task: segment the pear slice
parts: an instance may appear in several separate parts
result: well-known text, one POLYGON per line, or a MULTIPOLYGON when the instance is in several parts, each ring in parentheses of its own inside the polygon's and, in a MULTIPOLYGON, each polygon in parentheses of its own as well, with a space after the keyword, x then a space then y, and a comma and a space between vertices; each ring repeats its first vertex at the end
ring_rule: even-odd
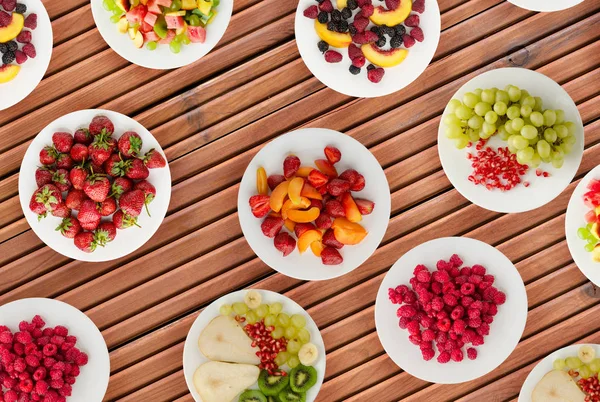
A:
POLYGON ((236 396, 257 382, 260 372, 257 366, 242 364, 235 364, 219 362, 207 362, 198 367, 193 376, 193 382, 195 387, 203 402, 232 402, 236 396))
POLYGON ((537 384, 532 393, 532 402, 584 402, 585 398, 585 394, 581 391, 573 379, 567 372, 560 370, 554 370, 547 373, 537 384))
POLYGON ((255 354, 259 351, 258 347, 252 347, 252 341, 234 318, 230 316, 218 316, 211 321, 204 329, 200 335, 198 342, 199 349, 208 359, 218 361, 258 365, 261 359, 255 354))

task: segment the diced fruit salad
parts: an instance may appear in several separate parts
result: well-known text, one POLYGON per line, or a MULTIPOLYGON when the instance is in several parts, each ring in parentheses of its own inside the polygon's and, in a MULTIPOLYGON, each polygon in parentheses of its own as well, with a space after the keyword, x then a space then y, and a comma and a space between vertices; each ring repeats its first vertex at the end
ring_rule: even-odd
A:
POLYGON ((220 0, 103 0, 104 9, 113 13, 111 21, 117 24, 118 31, 129 36, 137 48, 142 48, 145 43, 148 50, 155 50, 159 44, 168 44, 172 53, 180 53, 182 45, 187 45, 191 43, 204 43, 206 36, 206 28, 215 18, 220 0))
POLYGON ((0 0, 0 54, 2 54, 2 61, 0 64, 0 84, 10 82, 17 76, 20 71, 20 65, 24 64, 28 59, 36 57, 36 50, 32 42, 32 31, 36 29, 37 25, 37 14, 33 13, 27 14, 27 6, 22 3, 17 3, 16 0, 0 0))
POLYGON ((367 230, 359 223, 364 215, 370 214, 376 205, 371 201, 353 196, 353 192, 359 192, 365 188, 365 177, 354 169, 348 169, 338 175, 335 165, 342 157, 341 151, 333 146, 328 146, 324 149, 325 159, 314 160, 315 167, 304 165, 296 155, 287 156, 283 163, 283 174, 273 174, 268 176, 264 168, 260 167, 257 171, 257 195, 250 197, 249 204, 255 218, 265 218, 260 226, 264 235, 274 239, 274 246, 286 257, 297 247, 301 254, 310 248, 314 255, 321 258, 323 265, 337 265, 343 263, 343 258, 339 251, 343 246, 359 244, 367 235, 367 230), (285 227, 288 231, 281 231, 285 227))
POLYGON ((537 168, 543 163, 551 163, 554 168, 562 168, 564 161, 564 157, 571 152, 576 140, 576 124, 565 120, 564 110, 543 109, 543 102, 541 98, 530 95, 528 91, 509 84, 502 90, 497 88, 479 89, 466 93, 461 99, 452 99, 447 106, 447 114, 444 119, 446 137, 453 140, 458 149, 475 147, 474 152, 470 150, 466 156, 471 161, 473 172, 467 179, 474 184, 484 186, 489 190, 498 189, 502 191, 508 191, 520 184, 529 187, 530 183, 521 179, 530 168, 535 168, 537 177, 549 177, 549 173, 537 168), (494 149, 486 145, 487 141, 495 135, 507 142, 507 146, 494 149))
MULTIPOLYGON (((596 358, 596 349, 591 345, 584 345, 579 348, 576 356, 570 356, 564 359, 560 358, 553 361, 553 369, 556 371, 566 372, 577 385, 583 394, 586 402, 600 402, 600 386, 599 382, 600 374, 600 358, 596 358)), ((573 391, 568 389, 569 381, 563 385, 557 383, 556 378, 553 384, 547 385, 556 389, 564 399, 569 401, 574 396, 573 391)), ((543 398, 544 387, 541 380, 537 387, 543 398)))
POLYGON ((374 0, 336 0, 334 5, 331 0, 316 0, 319 5, 313 5, 304 10, 304 16, 315 20, 314 29, 321 40, 317 44, 318 48, 324 55, 325 62, 336 63, 343 61, 343 56, 339 50, 347 48, 350 61, 349 72, 354 75, 360 74, 367 61, 371 63, 366 66, 368 80, 374 83, 380 83, 385 73, 384 68, 396 66, 405 60, 411 47, 424 40, 424 34, 420 26, 420 15, 425 11, 425 0, 385 0, 384 5, 374 5, 374 0))
POLYGON ((473 360, 477 358, 476 347, 484 344, 484 337, 490 333, 492 323, 500 305, 505 303, 506 295, 494 286, 495 277, 487 272, 485 267, 477 264, 470 267, 463 266, 463 260, 455 254, 447 261, 441 260, 437 262, 435 271, 430 271, 424 264, 417 265, 409 282, 411 288, 404 284, 388 290, 390 303, 401 305, 398 309, 399 327, 408 331, 410 342, 419 347, 424 360, 429 361, 438 354, 437 361, 444 364, 450 361, 461 362, 465 358, 464 347, 468 359, 473 360))
POLYGON ((587 191, 583 196, 584 205, 589 209, 585 215, 585 218, 587 225, 578 229, 577 233, 578 237, 586 242, 585 250, 592 253, 592 259, 596 262, 600 262, 600 181, 596 179, 592 179, 587 185, 587 191))
POLYGON ((31 196, 29 207, 41 220, 49 214, 63 219, 55 230, 67 238, 74 239, 74 243, 80 250, 90 253, 114 240, 118 230, 138 226, 137 219, 145 206, 146 213, 150 214, 148 206, 157 195, 155 187, 147 180, 150 174, 150 169, 166 167, 166 159, 154 148, 142 155, 141 150, 143 145, 141 137, 134 131, 125 132, 117 138, 113 136, 115 131, 114 123, 106 116, 99 115, 94 117, 87 127, 78 128, 74 134, 67 132, 55 132, 52 137, 52 144, 44 147, 40 152, 39 158, 40 164, 35 173, 35 177, 37 188, 31 196))

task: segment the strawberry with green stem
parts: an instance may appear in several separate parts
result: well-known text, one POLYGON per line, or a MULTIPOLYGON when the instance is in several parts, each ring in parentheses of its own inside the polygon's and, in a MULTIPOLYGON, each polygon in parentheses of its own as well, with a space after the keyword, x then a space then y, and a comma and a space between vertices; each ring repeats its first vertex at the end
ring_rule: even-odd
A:
POLYGON ((103 247, 109 242, 113 241, 116 236, 116 227, 114 223, 110 222, 102 222, 98 227, 95 232, 95 237, 98 245, 103 247))
POLYGON ((83 190, 88 197, 92 200, 98 202, 103 202, 108 196, 110 190, 111 184, 107 177, 101 174, 94 174, 87 177, 83 185, 83 190))
POLYGON ((97 165, 102 165, 105 161, 109 159, 114 150, 116 146, 116 141, 107 130, 103 130, 95 136, 93 141, 88 147, 89 155, 92 161, 97 165))
POLYGON ((143 160, 146 167, 150 169, 155 168, 161 168, 166 166, 166 161, 164 157, 157 151, 153 147, 145 154, 143 160))
POLYGON ((32 195, 29 205, 30 210, 38 215, 38 221, 45 217, 46 217, 48 212, 50 212, 60 204, 62 203, 62 199, 61 194, 57 187, 51 184, 46 184, 35 191, 32 195))
POLYGON ((81 226, 76 218, 68 216, 70 217, 65 217, 59 225, 55 230, 60 232, 64 237, 69 238, 74 238, 77 234, 81 232, 82 230, 81 226))
POLYGON ((129 191, 133 188, 133 182, 129 178, 125 177, 117 177, 112 184, 111 189, 110 197, 114 197, 118 200, 122 194, 129 191))
POLYGON ((137 133, 132 131, 128 131, 121 136, 118 141, 118 148, 121 154, 126 157, 131 157, 139 155, 141 151, 142 145, 142 139, 137 133))
POLYGON ((43 165, 52 165, 57 162, 56 161, 59 153, 57 151, 53 146, 46 146, 41 150, 39 155, 40 163, 43 165))
POLYGON ((87 232, 83 231, 85 232, 80 232, 75 235, 74 239, 74 243, 76 247, 83 251, 87 253, 92 253, 97 248, 98 244, 95 234, 91 232, 87 232))
POLYGON ((58 188, 60 192, 65 192, 70 190, 72 184, 69 178, 70 174, 66 169, 59 169, 54 172, 52 179, 52 184, 58 188))
POLYGON ((50 184, 52 182, 52 178, 54 173, 54 171, 46 166, 41 166, 36 169, 35 176, 36 183, 39 189, 39 187, 41 187, 46 184, 50 184))
POLYGON ((113 222, 115 226, 119 229, 126 229, 133 226, 141 227, 137 222, 137 218, 129 215, 125 213, 121 210, 117 210, 113 215, 113 222))
POLYGON ((135 217, 139 216, 144 205, 145 201, 145 196, 144 191, 134 189, 130 191, 125 193, 120 197, 119 202, 120 207, 123 212, 131 216, 135 217))
POLYGON ((134 189, 143 191, 145 196, 144 205, 148 216, 151 216, 149 210, 148 206, 154 199, 156 195, 156 188, 150 183, 146 180, 138 182, 134 185, 134 189))

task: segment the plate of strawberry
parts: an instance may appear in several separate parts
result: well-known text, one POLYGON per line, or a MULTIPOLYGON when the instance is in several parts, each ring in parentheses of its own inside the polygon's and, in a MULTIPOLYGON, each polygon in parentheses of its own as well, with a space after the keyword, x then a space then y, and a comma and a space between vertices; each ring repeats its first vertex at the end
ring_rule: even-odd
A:
POLYGON ((159 144, 149 131, 136 121, 124 115, 109 110, 83 110, 63 116, 47 126, 34 138, 23 159, 19 177, 19 197, 26 219, 38 237, 56 251, 70 258, 85 261, 107 261, 122 257, 141 247, 157 230, 166 214, 170 199, 171 189, 170 171, 163 152, 159 144))

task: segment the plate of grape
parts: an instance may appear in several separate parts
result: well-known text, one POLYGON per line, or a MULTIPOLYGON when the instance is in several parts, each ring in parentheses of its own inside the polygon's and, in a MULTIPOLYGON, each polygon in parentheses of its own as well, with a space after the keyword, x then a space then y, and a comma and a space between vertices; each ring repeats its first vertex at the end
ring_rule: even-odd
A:
POLYGON ((570 184, 578 169, 583 155, 584 139, 583 124, 576 105, 565 90, 553 80, 538 72, 520 68, 504 68, 488 71, 470 80, 457 91, 449 102, 444 111, 438 133, 438 151, 444 171, 456 189, 464 196, 476 205, 496 212, 513 213, 528 211, 547 204, 560 194, 570 184))

